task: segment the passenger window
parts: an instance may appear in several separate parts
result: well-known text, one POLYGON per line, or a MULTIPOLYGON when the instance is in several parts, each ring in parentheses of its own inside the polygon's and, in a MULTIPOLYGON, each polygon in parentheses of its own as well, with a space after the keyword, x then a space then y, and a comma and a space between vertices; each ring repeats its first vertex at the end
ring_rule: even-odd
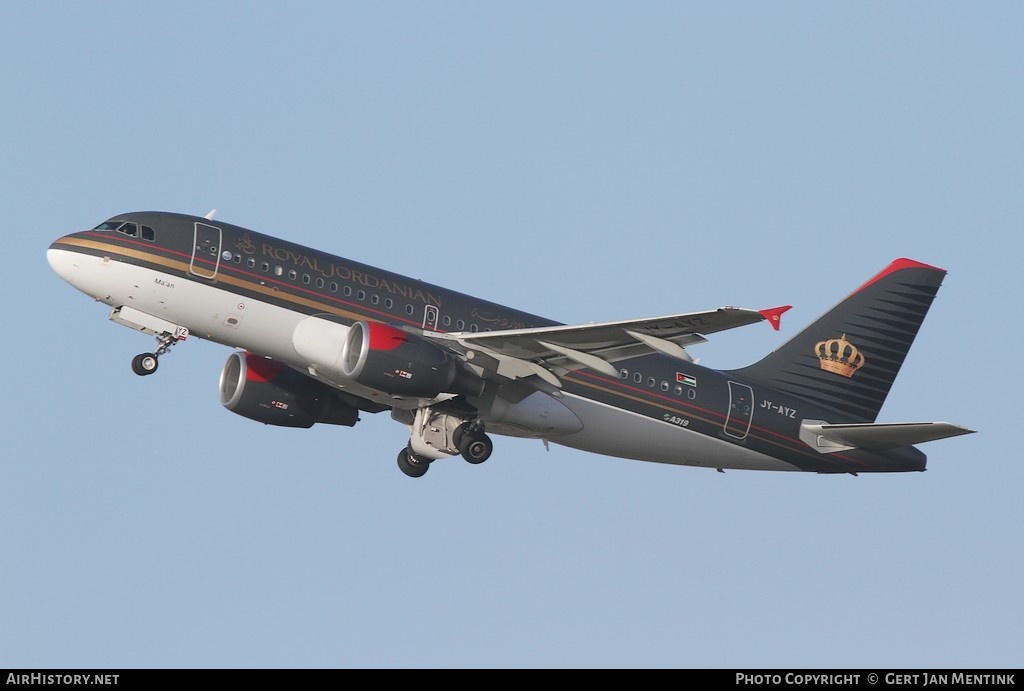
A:
POLYGON ((325 281, 322 277, 318 277, 316 281, 316 287, 320 289, 324 288, 325 284, 325 281))
POLYGON ((255 268, 256 264, 256 262, 255 258, 251 257, 250 256, 247 260, 247 266, 251 268, 255 268))
POLYGON ((351 286, 346 285, 343 290, 343 294, 346 296, 351 296, 352 294, 352 290, 351 286))
POLYGON ((624 380, 629 378, 628 377, 628 370, 626 369, 621 369, 620 372, 620 378, 624 380))
POLYGON ((669 383, 666 381, 662 381, 661 384, 661 390, 667 392, 669 389, 669 383))
POLYGON ((450 326, 452 322, 450 315, 445 315, 442 320, 443 325, 446 327, 450 326))
POLYGON ((375 294, 374 293, 371 297, 371 303, 375 305, 379 303, 380 297, 379 299, 379 295, 375 294))
POLYGON ((635 383, 641 383, 643 378, 641 373, 637 372, 638 373, 634 373, 633 379, 635 383))
POLYGON ((356 295, 357 299, 361 301, 365 300, 366 294, 364 290, 359 290, 356 295))
POLYGON ((465 324, 464 320, 459 319, 456 323, 456 328, 461 331, 465 329, 465 324))
POLYGON ((274 274, 277 276, 282 276, 284 272, 283 267, 279 266, 281 265, 276 265, 274 269, 274 274))
POLYGON ((270 266, 268 262, 265 261, 261 263, 261 268, 264 273, 269 272, 269 270, 270 266))
POLYGON ((385 303, 385 307, 390 310, 393 306, 393 302, 392 298, 388 297, 390 298, 386 298, 385 303))
POLYGON ((303 274, 302 278, 302 282, 307 285, 310 284, 311 280, 311 276, 308 274, 303 274))
POLYGON ((476 332, 479 330, 477 325, 474 323, 470 325, 470 331, 472 332, 476 332))
POLYGON ((676 385, 675 388, 674 393, 681 396, 682 395, 683 387, 680 385, 676 385))
POLYGON ((330 284, 329 288, 330 292, 335 293, 336 293, 338 289, 338 285, 337 283, 332 281, 330 284))
POLYGON ((289 279, 294 281, 297 277, 297 272, 293 269, 294 270, 289 270, 288 275, 289 279))
POLYGON ((656 382, 655 378, 651 377, 649 377, 647 383, 647 384, 650 388, 654 388, 656 383, 656 382))
POLYGON ((408 315, 412 315, 414 311, 414 309, 412 305, 411 304, 407 304, 405 308, 405 310, 408 315))

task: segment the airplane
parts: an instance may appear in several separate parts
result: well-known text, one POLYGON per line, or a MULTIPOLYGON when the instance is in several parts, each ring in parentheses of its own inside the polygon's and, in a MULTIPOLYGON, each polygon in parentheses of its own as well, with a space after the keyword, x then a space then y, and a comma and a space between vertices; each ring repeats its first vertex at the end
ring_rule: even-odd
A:
POLYGON ((408 429, 408 442, 398 451, 397 464, 405 476, 422 477, 437 460, 460 457, 471 464, 486 462, 493 452, 492 434, 532 439, 611 457, 713 469, 796 471, 830 474, 925 471, 927 456, 914 445, 976 431, 947 422, 877 422, 878 414, 947 272, 907 257, 896 259, 783 345, 747 367, 719 371, 699 365, 687 350, 718 332, 764 321, 777 330, 788 305, 758 310, 731 306, 651 318, 568 325, 214 219, 215 210, 203 216, 154 211, 118 214, 90 229, 61 236, 47 248, 48 264, 64 281, 110 308, 108 319, 156 338, 155 349, 135 356, 130 366, 137 375, 151 376, 172 347, 194 336, 233 348, 219 375, 219 401, 230 411, 267 425, 309 429, 315 423, 353 427, 363 415, 385 412, 408 429))

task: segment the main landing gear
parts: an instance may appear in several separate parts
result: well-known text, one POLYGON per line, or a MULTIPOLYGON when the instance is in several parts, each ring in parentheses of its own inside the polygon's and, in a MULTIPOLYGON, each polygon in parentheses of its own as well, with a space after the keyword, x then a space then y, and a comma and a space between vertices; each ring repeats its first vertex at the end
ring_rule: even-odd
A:
POLYGON ((158 367, 158 358, 168 352, 172 346, 178 342, 179 338, 169 333, 166 332, 156 335, 158 346, 153 353, 143 353, 135 356, 132 360, 131 366, 134 373, 140 376, 146 376, 155 372, 158 367))
POLYGON ((400 451, 397 459, 400 470, 409 477, 423 477, 432 462, 439 459, 459 455, 470 464, 479 464, 489 459, 493 449, 493 444, 489 436, 485 434, 482 422, 477 419, 467 420, 463 417, 439 412, 430 408, 422 408, 416 411, 410 429, 410 440, 408 446, 400 451))
POLYGON ((399 452, 397 460, 398 465, 402 472, 408 476, 416 478, 421 477, 428 471, 431 459, 419 456, 412 452, 408 448, 404 448, 399 452))
POLYGON ((482 426, 475 422, 468 422, 458 426, 453 435, 453 441, 459 452, 466 461, 472 464, 481 464, 489 458, 493 450, 493 444, 489 437, 484 433, 482 426))

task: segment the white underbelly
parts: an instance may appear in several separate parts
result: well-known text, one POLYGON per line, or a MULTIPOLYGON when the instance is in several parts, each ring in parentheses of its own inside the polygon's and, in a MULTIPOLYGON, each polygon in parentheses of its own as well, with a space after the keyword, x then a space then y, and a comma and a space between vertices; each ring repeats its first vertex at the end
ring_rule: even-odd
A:
POLYGON ((187 279, 149 268, 80 253, 51 249, 48 254, 50 262, 62 277, 79 290, 114 308, 127 306, 175 325, 186 327, 192 336, 266 356, 295 367, 353 394, 384 405, 411 409, 430 404, 430 400, 396 397, 339 377, 317 373, 311 361, 295 348, 296 328, 310 316, 260 300, 241 296, 216 284, 187 279))
POLYGON ((240 296, 213 284, 190 280, 157 270, 96 256, 50 249, 51 264, 73 267, 60 273, 72 286, 112 307, 130 306, 145 313, 187 328, 191 335, 229 346, 243 348, 294 364, 298 358, 290 340, 294 328, 306 315, 262 301, 240 296))

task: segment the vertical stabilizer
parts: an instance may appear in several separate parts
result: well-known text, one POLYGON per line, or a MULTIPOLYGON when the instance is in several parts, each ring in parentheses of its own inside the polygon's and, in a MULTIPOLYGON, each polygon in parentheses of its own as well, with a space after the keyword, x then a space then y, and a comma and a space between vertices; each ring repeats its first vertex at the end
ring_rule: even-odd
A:
POLYGON ((905 258, 895 261, 786 343, 754 365, 734 371, 735 375, 835 409, 854 422, 871 422, 875 420, 945 275, 944 270, 905 258))

